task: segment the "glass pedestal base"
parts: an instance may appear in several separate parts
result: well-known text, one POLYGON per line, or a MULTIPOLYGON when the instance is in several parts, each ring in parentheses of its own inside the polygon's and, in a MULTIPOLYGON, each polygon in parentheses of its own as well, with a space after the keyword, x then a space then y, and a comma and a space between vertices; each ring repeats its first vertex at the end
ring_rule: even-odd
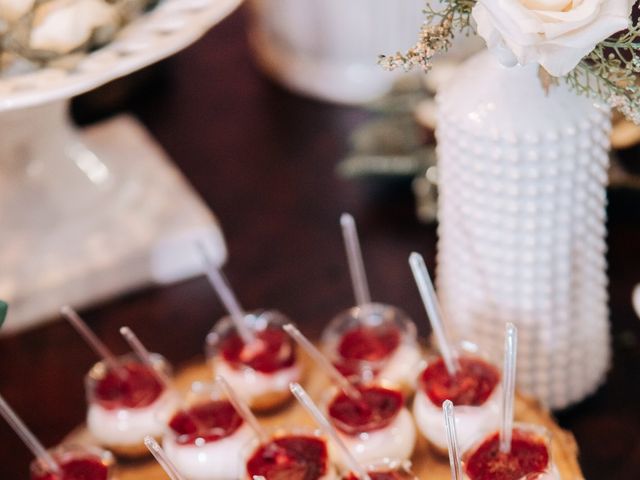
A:
POLYGON ((0 297, 10 303, 9 317, 1 333, 10 333, 56 317, 60 306, 67 303, 79 308, 145 285, 170 283, 203 273, 195 241, 202 241, 220 264, 226 259, 226 249, 222 234, 214 217, 162 151, 136 120, 128 116, 121 116, 81 131, 76 130, 67 119, 67 102, 58 102, 39 107, 0 114, 0 128, 3 137, 0 147, 0 297))

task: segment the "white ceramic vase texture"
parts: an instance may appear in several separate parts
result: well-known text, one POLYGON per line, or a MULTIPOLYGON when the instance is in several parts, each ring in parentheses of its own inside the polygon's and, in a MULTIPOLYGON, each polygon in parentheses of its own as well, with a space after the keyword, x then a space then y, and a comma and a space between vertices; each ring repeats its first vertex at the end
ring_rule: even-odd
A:
POLYGON ((450 84, 438 95, 439 214, 437 285, 444 309, 458 334, 497 354, 501 354, 505 321, 515 322, 519 329, 518 383, 521 389, 553 408, 563 408, 588 396, 603 382, 610 360, 606 263, 605 216, 610 120, 610 110, 572 92, 561 82, 546 94, 539 81, 537 65, 504 68, 485 50, 463 64, 450 84))
POLYGON ((265 71, 292 90, 318 98, 341 103, 363 103, 378 97, 388 91, 397 75, 386 72, 377 64, 378 55, 405 49, 415 43, 420 26, 424 19, 421 12, 424 6, 424 0, 311 0, 252 0, 252 26, 250 30, 250 40, 258 62, 265 71))
MULTIPOLYGON (((314 97, 339 103, 356 104, 367 102, 386 94, 402 71, 386 72, 377 64, 378 56, 403 51, 415 44, 424 16, 425 0, 250 0, 251 14, 250 42, 258 62, 267 73, 292 90, 314 97)), ((462 57, 466 58, 475 48, 476 43, 472 37, 462 37, 447 54, 448 60, 458 60, 462 57)))

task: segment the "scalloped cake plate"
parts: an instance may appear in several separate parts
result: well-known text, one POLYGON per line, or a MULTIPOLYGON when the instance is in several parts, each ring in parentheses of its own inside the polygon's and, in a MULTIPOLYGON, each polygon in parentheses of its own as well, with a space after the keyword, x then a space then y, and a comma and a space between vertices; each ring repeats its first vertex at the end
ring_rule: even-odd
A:
POLYGON ((81 57, 71 69, 51 66, 20 75, 0 77, 0 112, 34 106, 55 100, 68 98, 93 89, 103 84, 147 66, 180 51, 197 40, 213 26, 226 17, 241 4, 243 0, 162 0, 154 9, 141 16, 120 30, 112 42, 81 57))

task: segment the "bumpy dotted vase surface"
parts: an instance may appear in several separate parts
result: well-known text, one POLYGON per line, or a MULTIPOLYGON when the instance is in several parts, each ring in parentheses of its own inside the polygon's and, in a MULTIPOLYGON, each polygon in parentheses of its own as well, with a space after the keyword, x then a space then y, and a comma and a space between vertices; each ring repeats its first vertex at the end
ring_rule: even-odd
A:
POLYGON ((582 399, 595 390, 604 379, 610 358, 606 264, 605 213, 610 121, 609 110, 571 92, 561 83, 545 93, 539 80, 537 65, 504 68, 486 51, 465 62, 452 81, 438 96, 438 141, 440 198, 437 285, 444 309, 458 334, 483 346, 487 351, 501 354, 505 321, 513 321, 519 328, 518 380, 520 388, 553 408, 563 408, 582 399))

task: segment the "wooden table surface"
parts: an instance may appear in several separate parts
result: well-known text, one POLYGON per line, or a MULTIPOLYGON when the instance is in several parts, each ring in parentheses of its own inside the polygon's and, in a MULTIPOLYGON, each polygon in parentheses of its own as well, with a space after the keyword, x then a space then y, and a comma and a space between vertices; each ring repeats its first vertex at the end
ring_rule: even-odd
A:
MULTIPOLYGON (((426 320, 407 266, 407 254, 417 249, 433 265, 436 235, 434 227, 416 223, 412 198, 406 185, 386 186, 347 182, 336 177, 334 167, 346 150, 349 131, 368 117, 361 110, 327 105, 289 94, 261 76, 253 65, 244 35, 245 13, 240 10, 194 46, 136 77, 138 88, 123 101, 122 86, 114 85, 80 101, 77 112, 83 122, 113 112, 131 110, 143 121, 218 216, 224 228, 231 256, 226 271, 245 307, 277 307, 297 321, 305 333, 316 337, 330 317, 353 302, 338 224, 339 213, 352 212, 358 221, 373 297, 402 307, 417 320, 422 336, 427 334, 426 320)), ((558 416, 562 426, 574 432, 582 451, 581 463, 588 479, 638 480, 640 476, 640 323, 631 309, 630 296, 634 283, 640 280, 640 193, 616 192, 610 195, 609 247, 611 312, 614 337, 614 365, 605 385, 591 398, 558 416)), ((0 339, 0 391, 47 446, 54 444, 84 419, 83 376, 96 358, 67 324, 59 322, 14 337, 0 339)), ((126 351, 117 328, 128 323, 152 349, 163 353, 177 366, 201 354, 205 333, 224 312, 203 277, 169 287, 147 289, 83 312, 93 328, 116 353, 126 351)), ((0 480, 26 479, 30 455, 4 422, 0 422, 0 480)))

